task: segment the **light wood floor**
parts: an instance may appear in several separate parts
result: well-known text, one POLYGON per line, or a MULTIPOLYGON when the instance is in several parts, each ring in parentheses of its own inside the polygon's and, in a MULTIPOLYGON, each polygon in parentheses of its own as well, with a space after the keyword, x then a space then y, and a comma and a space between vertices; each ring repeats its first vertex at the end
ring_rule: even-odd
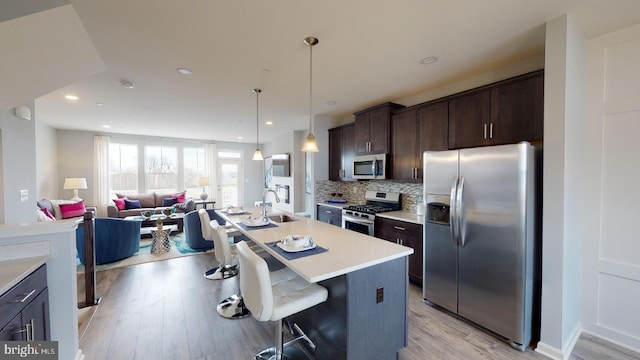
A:
MULTIPOLYGON (((237 291, 237 280, 213 281, 204 279, 202 273, 214 265, 213 255, 202 254, 97 272, 98 294, 102 300, 79 343, 87 360, 104 359, 249 359, 260 350, 273 344, 272 326, 252 319, 230 320, 219 317, 215 309, 219 301, 237 291)), ((399 353, 399 360, 455 359, 547 359, 530 349, 525 352, 519 352, 488 334, 425 304, 419 287, 411 285, 409 297, 409 345, 399 353)), ((598 359, 640 359, 640 355, 583 334, 570 358, 575 360, 598 359)))

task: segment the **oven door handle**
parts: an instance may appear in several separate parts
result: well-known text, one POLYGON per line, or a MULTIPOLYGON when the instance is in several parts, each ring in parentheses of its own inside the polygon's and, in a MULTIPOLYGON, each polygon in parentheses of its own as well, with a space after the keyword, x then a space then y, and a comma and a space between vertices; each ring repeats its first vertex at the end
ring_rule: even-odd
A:
POLYGON ((374 221, 366 219, 359 218, 346 215, 343 215, 343 220, 355 223, 365 224, 369 225, 374 224, 374 221))

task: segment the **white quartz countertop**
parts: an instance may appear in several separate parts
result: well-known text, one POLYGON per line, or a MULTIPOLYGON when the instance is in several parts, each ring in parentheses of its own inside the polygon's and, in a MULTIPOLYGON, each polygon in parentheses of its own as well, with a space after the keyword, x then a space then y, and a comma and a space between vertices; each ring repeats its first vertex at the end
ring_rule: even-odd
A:
POLYGON ((395 220, 408 222, 417 224, 422 225, 424 224, 424 216, 418 216, 415 212, 403 211, 392 211, 386 212, 376 214, 377 217, 386 218, 395 220))
POLYGON ((48 257, 46 256, 38 256, 36 257, 32 257, 10 260, 0 261, 0 294, 3 294, 9 290, 27 276, 45 263, 48 257))
MULTIPOLYGON (((287 213, 285 214, 298 220, 297 221, 277 223, 277 227, 259 228, 247 231, 238 225, 238 229, 273 256, 306 280, 313 283, 328 279, 391 260, 407 256, 413 253, 414 249, 325 223, 287 213), (327 252, 312 255, 292 260, 288 260, 264 243, 283 239, 286 235, 311 235, 316 245, 328 249, 327 252)), ((249 216, 248 214, 236 216, 228 216, 222 211, 217 213, 235 225, 249 216)), ((244 209, 251 212, 251 216, 256 217, 260 215, 260 209, 256 208, 244 209)), ((282 212, 273 212, 267 215, 271 215, 282 212)))

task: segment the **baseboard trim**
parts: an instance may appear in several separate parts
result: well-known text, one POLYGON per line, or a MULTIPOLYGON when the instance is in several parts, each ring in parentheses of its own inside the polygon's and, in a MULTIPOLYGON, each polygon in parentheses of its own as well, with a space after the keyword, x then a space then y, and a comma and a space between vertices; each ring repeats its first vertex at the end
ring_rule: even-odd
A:
POLYGON ((556 360, 563 360, 562 352, 561 350, 542 342, 538 342, 535 351, 536 352, 551 359, 556 360))
POLYGON ((582 332, 582 327, 580 322, 578 322, 570 335, 568 340, 563 347, 562 354, 563 352, 564 358, 565 360, 568 359, 572 352, 576 344, 579 339, 582 332))
POLYGON ((75 360, 84 360, 85 357, 81 349, 78 349, 76 353, 75 360))
POLYGON ((567 360, 570 356, 582 332, 582 329, 580 323, 576 324, 562 350, 547 344, 541 341, 537 345, 535 351, 551 359, 558 360, 567 360))

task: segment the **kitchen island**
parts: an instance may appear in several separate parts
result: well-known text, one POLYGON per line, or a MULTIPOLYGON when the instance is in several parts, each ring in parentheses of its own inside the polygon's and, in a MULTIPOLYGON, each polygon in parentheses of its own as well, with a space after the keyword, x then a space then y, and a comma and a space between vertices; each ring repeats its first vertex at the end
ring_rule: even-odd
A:
POLYGON ((329 297, 326 302, 290 317, 290 321, 299 325, 317 346, 315 357, 321 359, 396 359, 398 351, 407 345, 407 297, 408 293, 407 258, 414 251, 410 248, 317 221, 287 213, 273 212, 268 215, 280 222, 271 221, 270 226, 252 228, 243 226, 240 222, 250 216, 259 217, 261 208, 250 208, 249 214, 231 215, 222 210, 217 210, 221 216, 236 226, 243 234, 262 248, 270 255, 308 281, 324 286, 329 290, 329 297), (311 235, 316 245, 329 251, 290 260, 267 244, 293 234, 300 235, 311 235))

